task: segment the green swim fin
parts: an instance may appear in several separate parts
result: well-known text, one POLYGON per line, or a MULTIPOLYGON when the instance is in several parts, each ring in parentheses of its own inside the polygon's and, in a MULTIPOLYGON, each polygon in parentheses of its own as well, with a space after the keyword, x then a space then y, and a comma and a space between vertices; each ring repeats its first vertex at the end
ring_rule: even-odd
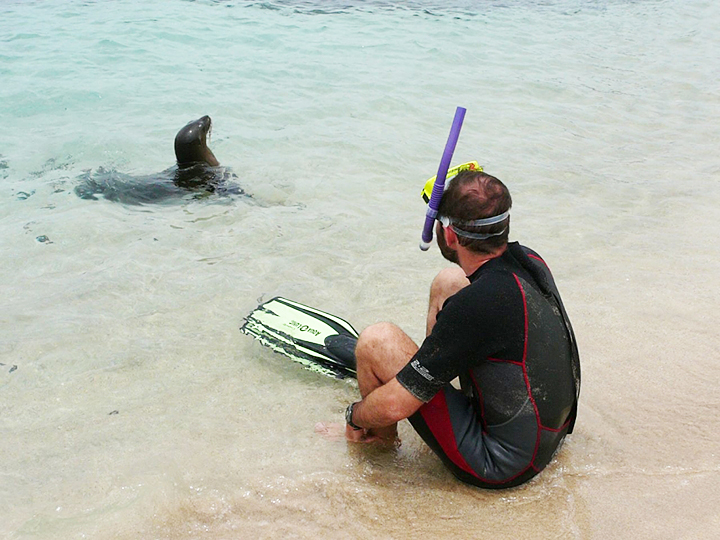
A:
POLYGON ((261 304, 247 316, 240 330, 244 333, 253 337, 265 345, 299 363, 309 370, 340 379, 356 376, 354 349, 358 336, 357 331, 346 321, 328 313, 316 309, 281 297, 276 297, 261 304))

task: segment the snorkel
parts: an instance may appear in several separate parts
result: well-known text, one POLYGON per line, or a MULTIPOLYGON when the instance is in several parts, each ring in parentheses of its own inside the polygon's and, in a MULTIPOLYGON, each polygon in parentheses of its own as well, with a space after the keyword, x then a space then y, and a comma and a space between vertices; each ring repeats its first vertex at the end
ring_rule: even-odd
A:
POLYGON ((454 118, 435 181, 427 208, 425 222, 423 228, 421 241, 419 246, 422 251, 428 251, 433 237, 433 224, 438 214, 438 210, 444 190, 445 182, 449 167, 459 136, 466 111, 467 109, 457 106, 454 118))

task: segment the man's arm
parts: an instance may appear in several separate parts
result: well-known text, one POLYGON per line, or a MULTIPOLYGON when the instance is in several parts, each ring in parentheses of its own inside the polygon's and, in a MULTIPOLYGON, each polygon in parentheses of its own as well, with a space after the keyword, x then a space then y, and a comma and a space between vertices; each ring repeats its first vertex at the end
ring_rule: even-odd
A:
POLYGON ((387 383, 375 389, 360 402, 355 405, 353 411, 353 423, 365 429, 378 428, 389 426, 412 415, 422 406, 423 402, 414 396, 398 382, 395 377, 387 383))

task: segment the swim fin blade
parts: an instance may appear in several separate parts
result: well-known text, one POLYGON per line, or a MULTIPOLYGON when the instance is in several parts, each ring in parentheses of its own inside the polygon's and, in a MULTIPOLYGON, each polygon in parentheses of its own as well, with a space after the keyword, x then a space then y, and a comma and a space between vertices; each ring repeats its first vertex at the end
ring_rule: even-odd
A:
POLYGON ((240 329, 244 333, 253 337, 265 345, 299 363, 309 370, 340 379, 357 376, 354 349, 358 336, 357 331, 346 321, 333 315, 282 297, 276 297, 261 304, 248 315, 240 329))

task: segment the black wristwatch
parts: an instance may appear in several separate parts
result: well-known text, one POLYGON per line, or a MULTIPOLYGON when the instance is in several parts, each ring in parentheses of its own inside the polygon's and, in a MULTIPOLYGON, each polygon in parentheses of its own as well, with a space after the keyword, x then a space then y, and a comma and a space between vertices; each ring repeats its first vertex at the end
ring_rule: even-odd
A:
POLYGON ((360 402, 356 402, 349 405, 346 410, 345 414, 345 418, 347 425, 348 425, 355 430, 360 430, 365 429, 354 424, 352 420, 354 407, 360 402))

